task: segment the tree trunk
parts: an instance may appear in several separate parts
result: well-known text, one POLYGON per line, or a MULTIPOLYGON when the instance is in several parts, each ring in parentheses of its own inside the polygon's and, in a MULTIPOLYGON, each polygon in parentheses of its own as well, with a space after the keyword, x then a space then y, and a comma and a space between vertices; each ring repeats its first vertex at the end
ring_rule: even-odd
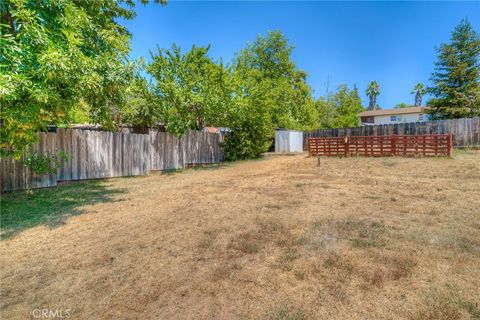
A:
POLYGON ((376 108, 376 97, 375 95, 371 95, 370 97, 368 110, 375 110, 376 108))
POLYGON ((196 103, 193 107, 194 111, 196 115, 196 124, 197 130, 202 130, 204 127, 204 121, 203 117, 201 113, 201 106, 197 104, 196 103))
POLYGON ((0 23, 2 24, 9 25, 12 33, 16 33, 15 25, 14 24, 14 20, 11 14, 9 9, 9 5, 5 5, 6 9, 4 13, 3 11, 0 17, 0 23))
POLYGON ((421 106, 422 101, 422 97, 420 93, 418 91, 415 98, 415 106, 421 106))

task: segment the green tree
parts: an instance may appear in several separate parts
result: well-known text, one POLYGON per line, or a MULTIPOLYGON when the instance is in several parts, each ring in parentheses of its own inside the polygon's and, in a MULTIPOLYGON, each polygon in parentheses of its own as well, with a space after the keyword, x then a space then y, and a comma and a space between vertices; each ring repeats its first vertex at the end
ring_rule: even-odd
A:
POLYGON ((77 1, 70 0, 56 1, 29 1, 3 0, 0 4, 0 86, 1 123, 0 148, 2 154, 20 156, 25 147, 36 141, 38 131, 53 123, 64 123, 80 103, 87 104, 91 119, 108 127, 114 127, 112 115, 116 113, 124 98, 123 94, 130 79, 132 65, 127 62, 130 36, 126 28, 118 23, 118 19, 131 19, 135 16, 133 0, 117 1, 113 0, 77 1))
POLYGON ((413 89, 412 88, 411 94, 415 94, 415 106, 421 106, 422 102, 423 95, 426 93, 426 89, 422 83, 417 83, 413 89))
POLYGON ((261 88, 266 91, 264 101, 270 111, 273 127, 280 128, 299 129, 314 126, 317 117, 310 87, 306 82, 307 74, 296 66, 291 57, 294 47, 288 44, 286 37, 279 31, 273 31, 264 36, 259 35, 253 44, 248 44, 237 56, 233 64, 234 74, 243 76, 248 75, 261 88))
POLYGON ((233 70, 233 75, 232 80, 229 84, 233 93, 231 102, 229 105, 229 116, 225 125, 232 130, 227 135, 224 142, 225 158, 229 161, 245 159, 258 157, 261 153, 266 152, 271 144, 274 134, 274 127, 269 103, 270 99, 267 86, 256 81, 258 73, 255 69, 240 70, 233 70))
POLYGON ((480 39, 478 34, 467 20, 462 20, 460 24, 455 27, 452 33, 450 42, 446 44, 442 44, 437 50, 438 54, 438 59, 435 65, 435 70, 431 78, 433 85, 428 91, 434 96, 428 103, 429 109, 427 109, 434 119, 447 119, 478 116, 480 115, 480 66, 479 62, 480 54, 480 39))
POLYGON ((311 93, 311 89, 306 82, 307 73, 298 69, 291 57, 293 49, 280 31, 269 32, 266 36, 258 36, 256 40, 238 53, 230 68, 232 79, 230 83, 232 94, 232 100, 228 120, 225 124, 233 130, 226 138, 225 143, 226 158, 231 160, 256 157, 261 153, 267 151, 272 142, 275 128, 304 129, 315 127, 317 120, 317 113, 311 93))
POLYGON ((123 104, 121 109, 119 122, 123 124, 130 125, 137 129, 140 132, 148 132, 149 128, 157 126, 162 122, 161 115, 161 104, 157 96, 154 92, 155 88, 153 84, 140 75, 139 70, 134 75, 132 80, 126 89, 125 94, 126 103, 123 104))
POLYGON ((343 128, 354 127, 358 125, 358 114, 364 110, 356 85, 351 91, 344 83, 337 88, 339 89, 327 99, 323 97, 319 98, 316 102, 317 109, 320 116, 320 126, 326 128, 343 128))
POLYGON ((377 97, 380 93, 380 88, 379 84, 375 81, 371 81, 367 88, 366 93, 368 97, 369 95, 369 105, 368 110, 375 110, 377 105, 376 103, 376 99, 377 97))
POLYGON ((324 128, 333 128, 334 126, 335 111, 331 103, 329 98, 322 96, 315 101, 315 106, 317 110, 318 116, 318 121, 319 127, 324 128))
POLYGON ((160 105, 160 112, 159 117, 164 123, 168 131, 180 134, 189 129, 201 130, 205 126, 213 126, 220 125, 226 117, 226 109, 230 98, 227 84, 229 75, 222 63, 216 64, 208 55, 209 47, 199 47, 193 46, 190 51, 183 54, 178 46, 173 45, 171 50, 158 49, 157 53, 152 54, 152 61, 147 70, 155 78, 155 92, 160 105))

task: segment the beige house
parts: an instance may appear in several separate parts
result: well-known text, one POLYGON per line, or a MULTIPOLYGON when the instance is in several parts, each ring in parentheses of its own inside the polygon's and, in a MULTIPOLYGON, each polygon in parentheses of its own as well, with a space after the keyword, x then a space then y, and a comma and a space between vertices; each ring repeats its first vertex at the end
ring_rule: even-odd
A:
POLYGON ((376 125, 389 124, 402 123, 413 122, 428 121, 428 116, 425 112, 425 107, 410 107, 406 108, 391 109, 381 110, 376 110, 364 111, 359 114, 360 125, 376 125))

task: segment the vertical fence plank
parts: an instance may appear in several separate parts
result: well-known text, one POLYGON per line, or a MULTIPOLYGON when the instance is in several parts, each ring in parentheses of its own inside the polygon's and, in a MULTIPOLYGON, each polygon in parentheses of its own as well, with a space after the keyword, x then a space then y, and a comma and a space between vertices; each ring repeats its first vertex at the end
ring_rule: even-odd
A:
MULTIPOLYGON (((65 150, 64 149, 64 138, 63 140, 64 133, 64 129, 62 128, 57 128, 56 133, 56 149, 58 153, 65 150)), ((61 179, 64 175, 65 167, 65 161, 62 160, 57 172, 57 181, 61 179)))
MULTIPOLYGON (((48 155, 52 155, 57 156, 58 154, 56 143, 56 133, 50 132, 48 132, 46 136, 46 140, 47 150, 48 155)), ((49 187, 58 185, 57 184, 57 173, 50 173, 45 177, 47 180, 47 186, 49 187)))
POLYGON ((8 176, 6 168, 6 158, 4 157, 0 157, 0 192, 8 191, 7 190, 6 182, 8 177, 8 176))
POLYGON ((64 141, 64 151, 68 157, 63 173, 64 173, 60 180, 72 180, 72 167, 73 159, 74 155, 72 149, 72 129, 66 129, 64 133, 63 139, 64 141))
MULTIPOLYGON (((46 156, 48 155, 47 142, 47 134, 41 131, 40 136, 40 140, 39 149, 38 153, 42 156, 46 156)), ((48 186, 48 180, 47 175, 41 174, 37 174, 38 180, 37 179, 38 187, 39 187, 43 188, 48 186)))

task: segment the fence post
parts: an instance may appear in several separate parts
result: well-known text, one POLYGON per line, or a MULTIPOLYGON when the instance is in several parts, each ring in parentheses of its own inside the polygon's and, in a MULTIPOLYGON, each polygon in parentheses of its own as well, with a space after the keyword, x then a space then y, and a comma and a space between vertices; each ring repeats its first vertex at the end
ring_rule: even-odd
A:
POLYGON ((453 143, 453 134, 450 133, 447 140, 447 151, 448 149, 447 153, 450 158, 451 155, 451 150, 453 143))
POLYGON ((427 156, 426 155, 426 136, 424 135, 422 136, 423 144, 423 151, 422 149, 423 153, 423 157, 427 156))
POLYGON ((383 158, 384 154, 384 148, 385 140, 385 136, 380 136, 380 156, 382 156, 383 158))
POLYGON ((349 151, 349 145, 348 136, 346 136, 344 140, 344 153, 345 157, 348 157, 349 151))
POLYGON ((391 137, 391 155, 394 156, 396 155, 396 136, 394 135, 392 136, 391 137))

